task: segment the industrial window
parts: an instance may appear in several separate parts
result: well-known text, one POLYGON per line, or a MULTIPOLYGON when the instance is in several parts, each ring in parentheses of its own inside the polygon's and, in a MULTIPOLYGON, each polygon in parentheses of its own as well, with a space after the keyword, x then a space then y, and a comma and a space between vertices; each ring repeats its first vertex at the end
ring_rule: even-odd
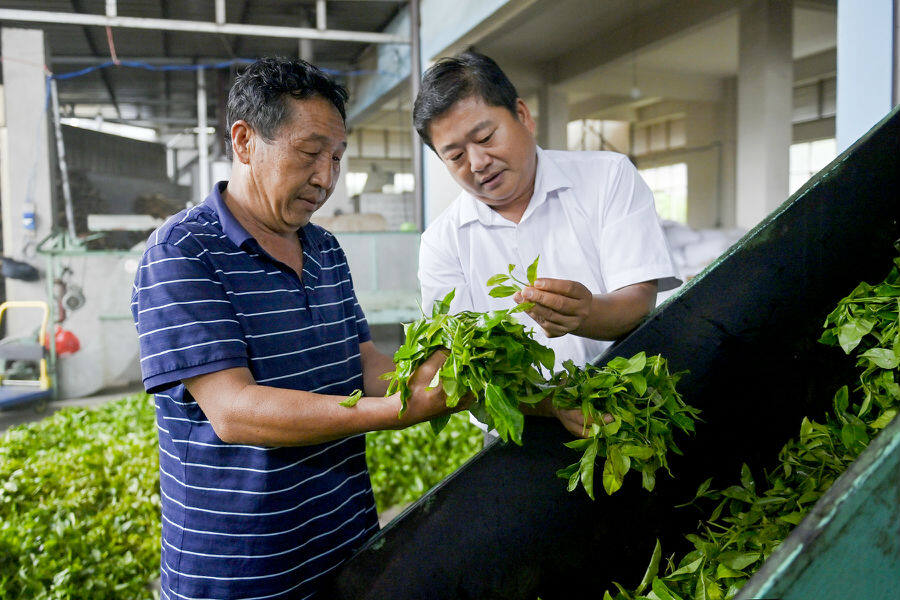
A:
POLYGON ((800 85, 793 88, 793 108, 792 121, 796 123, 834 117, 836 104, 836 77, 829 77, 820 80, 800 85))
POLYGON ((647 122, 634 124, 633 131, 633 137, 632 154, 637 156, 667 151, 685 147, 686 143, 686 130, 684 117, 680 115, 647 122))
POLYGON ((401 194, 405 192, 413 192, 415 188, 414 174, 410 173, 395 173, 393 176, 393 183, 384 185, 382 189, 382 193, 395 194, 401 194))
POLYGON ((630 122, 622 121, 584 119, 568 122, 567 130, 568 149, 574 151, 612 151, 626 154, 630 153, 630 122))
POLYGON ((658 215, 663 219, 687 223, 687 163, 679 163, 669 165, 638 170, 652 191, 655 199, 658 215))
POLYGON ((415 184, 411 161, 412 154, 409 130, 395 129, 396 125, 392 116, 387 122, 379 121, 382 127, 356 128, 348 134, 348 147, 342 163, 347 172, 346 179, 347 200, 338 194, 312 219, 334 232, 393 231, 410 227, 409 223, 415 220, 415 184), (332 213, 341 219, 331 219, 332 213))
POLYGON ((829 138, 815 141, 798 143, 791 145, 789 162, 790 194, 792 194, 808 181, 810 177, 819 171, 834 159, 837 153, 836 142, 835 138, 829 138))
POLYGON ((360 194, 364 190, 366 182, 368 178, 368 172, 347 172, 346 177, 347 191, 349 196, 352 197, 360 194))

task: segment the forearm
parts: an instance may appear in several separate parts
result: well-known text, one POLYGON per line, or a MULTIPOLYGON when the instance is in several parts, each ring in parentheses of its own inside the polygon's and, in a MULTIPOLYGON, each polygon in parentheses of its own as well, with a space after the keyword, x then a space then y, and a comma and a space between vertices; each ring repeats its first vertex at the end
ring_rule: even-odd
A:
POLYGON ((405 424, 397 418, 400 408, 399 397, 363 397, 351 409, 340 405, 345 396, 319 394, 311 392, 258 385, 247 368, 239 367, 215 372, 186 379, 184 383, 188 391, 202 409, 216 434, 225 442, 269 446, 288 446, 311 445, 373 430, 397 428, 405 424))
MULTIPOLYGON (((399 417, 401 403, 399 393, 385 397, 381 388, 376 389, 381 394, 362 397, 352 408, 339 404, 347 397, 257 385, 247 367, 237 367, 197 376, 183 380, 185 386, 204 412, 216 434, 225 442, 269 446, 294 446, 315 444, 370 431, 402 428, 434 417, 449 411, 442 389, 431 389, 429 383, 446 358, 438 352, 422 364, 408 380, 412 395, 403 416, 399 417)), ((364 368, 370 376, 386 363, 370 341, 360 345, 364 368)), ((363 372, 364 386, 369 377, 363 372)))
POLYGON ((375 430, 400 428, 404 423, 398 417, 400 406, 399 400, 394 397, 362 397, 353 408, 339 405, 347 397, 321 394, 251 384, 244 387, 233 399, 228 410, 219 419, 218 427, 214 424, 217 434, 225 442, 269 446, 297 446, 317 444, 353 435, 375 430))
POLYGON ((593 296, 589 313, 580 327, 571 332, 578 336, 601 340, 615 340, 632 331, 654 308, 655 304, 657 286, 656 281, 634 284, 607 294, 597 294, 593 296))

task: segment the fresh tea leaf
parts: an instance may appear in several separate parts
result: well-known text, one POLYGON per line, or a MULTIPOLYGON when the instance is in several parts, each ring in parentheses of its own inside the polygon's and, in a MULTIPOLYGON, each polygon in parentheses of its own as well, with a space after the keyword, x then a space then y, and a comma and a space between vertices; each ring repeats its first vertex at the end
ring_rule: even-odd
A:
POLYGON ((351 407, 355 406, 362 396, 364 391, 357 389, 346 399, 338 404, 342 406, 347 407, 351 407))
POLYGON ((536 278, 537 269, 540 256, 539 256, 527 267, 527 279, 529 286, 533 286, 535 282, 536 278))

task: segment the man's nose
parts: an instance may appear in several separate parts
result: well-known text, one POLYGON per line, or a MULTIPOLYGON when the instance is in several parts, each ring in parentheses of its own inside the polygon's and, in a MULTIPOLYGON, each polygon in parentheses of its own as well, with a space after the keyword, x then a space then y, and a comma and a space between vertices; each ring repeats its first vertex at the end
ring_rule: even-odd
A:
POLYGON ((339 171, 339 163, 336 162, 331 155, 323 154, 316 161, 313 174, 310 179, 310 183, 325 190, 329 190, 332 187, 334 179, 339 171))
POLYGON ((491 164, 491 157, 484 149, 476 145, 469 150, 469 158, 470 168, 473 173, 477 173, 486 169, 491 164))

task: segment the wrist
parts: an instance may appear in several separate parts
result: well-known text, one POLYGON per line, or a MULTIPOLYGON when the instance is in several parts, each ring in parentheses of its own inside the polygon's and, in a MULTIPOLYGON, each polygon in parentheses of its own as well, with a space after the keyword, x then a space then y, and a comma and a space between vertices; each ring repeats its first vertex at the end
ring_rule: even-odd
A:
POLYGON ((384 414, 384 421, 383 428, 389 430, 400 430, 413 424, 410 419, 410 406, 408 401, 406 409, 401 416, 400 412, 402 405, 399 392, 388 396, 380 398, 384 414))
POLYGON ((577 336, 593 339, 601 339, 597 330, 596 316, 602 312, 600 296, 596 294, 591 296, 588 303, 586 312, 576 328, 573 329, 570 333, 577 336))
POLYGON ((400 429, 408 425, 405 419, 398 418, 401 405, 399 392, 389 396, 363 396, 352 409, 358 412, 355 417, 360 428, 365 431, 394 430, 400 429))

